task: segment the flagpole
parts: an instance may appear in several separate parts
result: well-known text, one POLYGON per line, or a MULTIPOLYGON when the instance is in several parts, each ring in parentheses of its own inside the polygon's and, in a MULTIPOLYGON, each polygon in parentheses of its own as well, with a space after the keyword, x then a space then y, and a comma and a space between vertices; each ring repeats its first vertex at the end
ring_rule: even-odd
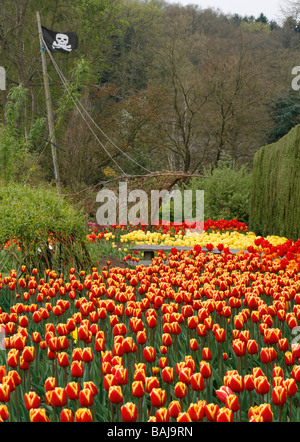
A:
POLYGON ((59 171, 57 159, 56 140, 55 135, 53 114, 52 111, 51 99, 49 83, 48 79, 46 59, 45 52, 43 48, 44 44, 40 16, 39 12, 37 12, 37 19, 39 35, 40 45, 41 50, 42 64, 44 83, 45 95, 47 111, 49 132, 51 143, 51 147, 55 178, 56 186, 59 195, 61 195, 61 187, 59 171))

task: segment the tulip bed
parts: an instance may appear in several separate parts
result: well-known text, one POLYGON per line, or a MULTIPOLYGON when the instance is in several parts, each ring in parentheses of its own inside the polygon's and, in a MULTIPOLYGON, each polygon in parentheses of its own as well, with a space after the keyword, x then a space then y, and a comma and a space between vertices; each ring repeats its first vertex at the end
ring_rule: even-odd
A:
MULTIPOLYGON (((149 267, 112 267, 109 262, 104 268, 95 267, 90 271, 67 269, 61 274, 54 269, 47 269, 42 275, 38 269, 27 270, 25 266, 0 277, 0 421, 24 421, 170 422, 299 421, 300 346, 297 341, 297 328, 300 315, 300 287, 299 244, 279 238, 272 244, 271 239, 255 238, 252 245, 234 256, 218 241, 229 231, 217 230, 211 225, 205 232, 216 236, 222 254, 216 255, 201 249, 201 244, 194 244, 189 251, 178 251, 175 243, 169 256, 159 251, 149 267)), ((113 233, 89 233, 89 239, 101 247, 101 241, 110 241, 113 233)), ((247 237, 247 227, 237 232, 247 237)), ((182 233, 172 230, 174 238, 182 233)))

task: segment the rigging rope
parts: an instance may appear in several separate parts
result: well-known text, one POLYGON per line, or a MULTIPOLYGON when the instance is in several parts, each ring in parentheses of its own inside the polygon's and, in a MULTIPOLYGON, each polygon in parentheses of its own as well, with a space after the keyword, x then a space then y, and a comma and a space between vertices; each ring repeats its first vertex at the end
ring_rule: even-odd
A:
POLYGON ((70 96, 79 113, 84 120, 98 142, 118 168, 125 176, 128 176, 108 151, 98 137, 83 114, 83 111, 88 118, 105 138, 120 152, 127 158, 132 162, 149 173, 152 172, 146 168, 133 159, 125 152, 116 145, 113 140, 110 139, 99 126, 94 120, 82 104, 78 99, 76 100, 73 95, 67 80, 57 64, 46 44, 45 45, 46 49, 53 64, 66 90, 70 96))

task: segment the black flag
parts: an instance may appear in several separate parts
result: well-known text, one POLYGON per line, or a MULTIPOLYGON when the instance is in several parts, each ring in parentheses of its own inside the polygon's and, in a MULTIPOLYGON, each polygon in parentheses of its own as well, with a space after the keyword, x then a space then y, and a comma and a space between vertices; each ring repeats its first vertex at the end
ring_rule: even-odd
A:
POLYGON ((62 33, 49 30, 42 26, 43 39, 49 50, 53 52, 60 52, 65 54, 69 54, 72 51, 78 48, 78 35, 74 32, 70 32, 62 33))

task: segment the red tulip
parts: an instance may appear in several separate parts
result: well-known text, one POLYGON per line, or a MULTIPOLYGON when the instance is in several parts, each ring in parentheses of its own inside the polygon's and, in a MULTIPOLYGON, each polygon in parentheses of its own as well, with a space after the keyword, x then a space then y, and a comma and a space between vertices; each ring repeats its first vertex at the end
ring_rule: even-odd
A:
POLYGON ((237 395, 233 394, 229 394, 231 395, 226 396, 225 401, 225 406, 234 412, 237 412, 240 408, 239 401, 237 395))
POLYGON ((66 405, 67 399, 66 391, 65 389, 60 387, 57 387, 53 390, 51 390, 51 405, 57 407, 63 407, 66 405))
POLYGON ((215 422, 216 421, 219 410, 219 406, 218 405, 213 403, 210 403, 205 405, 205 415, 208 421, 213 422, 215 422))
POLYGON ((201 375, 206 379, 211 377, 212 375, 212 371, 210 363, 203 361, 202 360, 199 364, 200 370, 201 375))
POLYGON ((216 422, 233 422, 233 410, 230 409, 226 407, 223 407, 219 409, 216 419, 216 422))
POLYGON ((143 351, 143 355, 146 362, 151 363, 155 362, 156 358, 156 352, 154 347, 145 347, 143 351))
POLYGON ((60 422, 73 422, 74 418, 72 410, 64 408, 63 408, 60 414, 60 422))
POLYGON ((258 353, 258 345, 256 341, 252 339, 249 339, 247 343, 246 349, 248 354, 253 355, 258 353))
POLYGON ((199 401, 195 404, 190 404, 188 411, 187 411, 190 417, 193 422, 198 422, 202 421, 205 414, 205 401, 199 401))
POLYGON ((173 383, 174 379, 174 368, 169 367, 165 367, 162 371, 162 378, 164 382, 169 383, 173 383))
POLYGON ((293 396, 297 391, 298 390, 297 385, 295 379, 291 378, 284 380, 284 387, 286 388, 287 392, 287 396, 293 396))
POLYGON ((267 376, 258 376, 258 377, 254 379, 254 386, 257 393, 261 395, 264 395, 268 393, 270 389, 270 385, 266 377, 267 376))
POLYGON ((136 397, 143 397, 145 394, 144 385, 142 381, 134 381, 132 384, 131 391, 133 396, 136 397))
POLYGON ((121 408, 121 412, 122 420, 125 422, 135 422, 137 418, 137 408, 135 404, 131 403, 125 403, 121 408))
POLYGON ((18 366, 19 362, 19 350, 16 350, 15 348, 11 348, 13 349, 10 349, 7 355, 7 364, 9 367, 13 367, 13 368, 18 366))
POLYGON ((92 416, 90 409, 86 408, 80 408, 76 410, 75 417, 75 422, 91 422, 93 421, 92 416))
POLYGON ((185 397, 187 393, 187 386, 184 382, 180 382, 180 381, 176 383, 174 390, 174 394, 176 398, 180 398, 180 399, 185 397))
POLYGON ((190 415, 186 412, 183 412, 179 413, 179 414, 177 418, 177 422, 190 422, 192 421, 190 415))
POLYGON ((154 388, 151 390, 150 397, 151 403, 154 407, 159 408, 163 407, 165 405, 166 399, 166 391, 160 388, 154 388))
POLYGON ((179 376, 179 381, 185 383, 187 385, 191 384, 190 383, 190 379, 192 375, 192 369, 188 367, 183 367, 179 372, 178 378, 179 376))
POLYGON ((5 421, 9 419, 9 414, 7 406, 3 404, 1 405, 0 403, 0 422, 1 422, 5 421))
POLYGON ((198 343, 196 339, 190 339, 190 340, 189 344, 191 351, 196 351, 200 348, 199 347, 198 343))
POLYGON ((168 408, 170 417, 173 418, 177 419, 178 416, 181 412, 181 406, 179 401, 172 401, 169 405, 169 407, 168 408))
POLYGON ((123 394, 121 386, 110 386, 108 392, 108 397, 111 403, 116 404, 118 404, 122 402, 123 400, 123 394))
POLYGON ((79 392, 79 400, 81 407, 91 407, 93 404, 94 403, 93 396, 91 389, 87 388, 85 388, 79 392))
POLYGON ((35 347, 25 346, 22 353, 22 358, 23 356, 24 361, 29 363, 33 361, 35 356, 35 347))
POLYGON ((83 374, 83 365, 82 361, 76 361, 76 360, 72 362, 71 367, 71 375, 76 378, 81 377, 83 374))
POLYGON ((195 391, 201 391, 205 388, 204 381, 202 374, 199 372, 197 373, 195 373, 191 376, 190 381, 191 388, 195 391))
POLYGON ((10 388, 8 384, 3 383, 1 384, 0 385, 0 402, 2 402, 4 403, 9 401, 10 399, 10 388))
POLYGON ((46 411, 44 408, 39 408, 35 409, 30 409, 29 414, 30 418, 30 422, 50 422, 50 420, 47 416, 46 411))
POLYGON ((66 391, 67 395, 70 400, 77 400, 79 397, 80 387, 78 383, 76 382, 69 382, 66 386, 66 391))
POLYGON ((40 404, 40 397, 33 391, 24 394, 25 406, 27 410, 36 409, 34 408, 39 408, 40 404))
POLYGON ((62 352, 57 354, 58 364, 58 365, 62 367, 66 367, 69 366, 69 361, 68 354, 66 352, 62 352))
POLYGON ((161 407, 156 412, 156 422, 169 422, 170 419, 169 412, 167 408, 161 407))
POLYGON ((233 374, 229 379, 229 383, 228 384, 232 391, 236 393, 241 393, 244 389, 244 383, 243 376, 241 376, 237 374, 233 374))

